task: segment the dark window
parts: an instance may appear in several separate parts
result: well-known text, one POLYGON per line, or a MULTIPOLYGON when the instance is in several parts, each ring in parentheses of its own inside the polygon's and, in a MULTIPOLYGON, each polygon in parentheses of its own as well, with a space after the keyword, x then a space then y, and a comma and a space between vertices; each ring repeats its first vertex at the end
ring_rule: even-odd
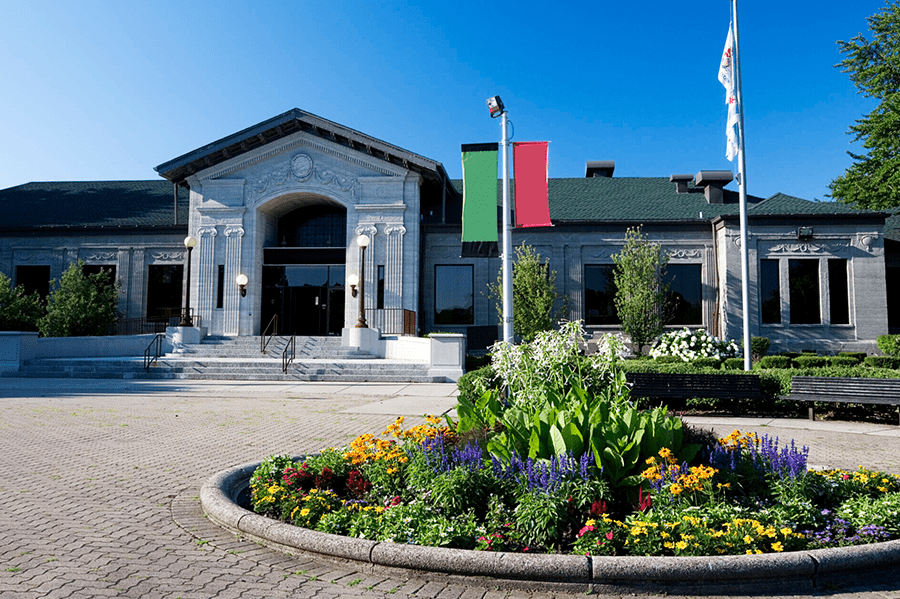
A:
POLYGON ((849 303, 847 261, 846 259, 828 259, 830 319, 831 324, 849 324, 849 303))
POLYGON ((148 271, 147 298, 147 317, 155 317, 177 315, 181 313, 183 298, 183 279, 184 265, 149 265, 148 271))
POLYGON ((669 285, 668 301, 671 314, 668 324, 683 325, 699 325, 703 323, 702 302, 702 266, 698 264, 669 264, 666 269, 666 278, 669 285))
POLYGON ((474 324, 473 266, 469 265, 435 265, 435 324, 453 324, 457 325, 474 324))
POLYGON ((615 325, 621 323, 617 313, 615 302, 614 265, 585 265, 584 270, 585 308, 585 324, 590 325, 615 325))
POLYGON ((327 205, 318 205, 298 209, 280 218, 278 226, 278 245, 282 247, 346 247, 347 234, 346 225, 346 210, 339 207, 327 205))
POLYGON ((46 299, 49 294, 50 284, 50 265, 22 265, 16 267, 16 286, 22 287, 27 295, 37 292, 42 299, 46 299))
POLYGON ((223 308, 224 304, 225 265, 218 265, 217 295, 216 308, 223 308))
POLYGON ((761 322, 764 324, 781 324, 781 310, 779 260, 769 259, 760 260, 759 274, 761 322))
POLYGON ((821 323, 819 287, 819 261, 815 259, 789 259, 789 292, 790 320, 791 324, 817 324, 821 323))
POLYGON ((385 265, 377 265, 377 282, 376 309, 384 309, 385 305, 385 265))

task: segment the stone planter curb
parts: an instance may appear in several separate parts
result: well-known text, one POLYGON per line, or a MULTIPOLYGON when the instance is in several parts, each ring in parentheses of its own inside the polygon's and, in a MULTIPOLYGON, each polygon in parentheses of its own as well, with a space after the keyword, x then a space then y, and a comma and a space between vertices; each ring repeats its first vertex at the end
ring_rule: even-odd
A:
POLYGON ((900 568, 900 540, 848 547, 773 554, 696 557, 618 557, 484 552, 397 544, 345 537, 297 527, 254 514, 236 504, 238 496, 248 488, 250 476, 260 461, 219 472, 204 483, 200 492, 201 507, 210 520, 231 531, 287 553, 312 553, 371 566, 478 579, 490 579, 491 584, 503 583, 510 588, 547 588, 557 584, 560 590, 576 588, 598 592, 671 592, 697 594, 756 594, 809 592, 830 584, 859 580, 861 576, 887 574, 900 568))

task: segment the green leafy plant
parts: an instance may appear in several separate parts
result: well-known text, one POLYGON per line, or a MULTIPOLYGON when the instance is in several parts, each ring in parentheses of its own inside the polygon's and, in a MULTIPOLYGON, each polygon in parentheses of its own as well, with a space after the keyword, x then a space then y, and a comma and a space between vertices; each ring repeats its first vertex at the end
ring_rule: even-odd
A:
POLYGON ((739 349, 738 345, 733 341, 721 340, 702 329, 698 330, 691 330, 686 327, 678 331, 669 332, 662 335, 650 351, 651 356, 658 359, 667 356, 676 357, 686 362, 706 357, 724 359, 736 356, 739 349))
POLYGON ((878 348, 885 356, 900 357, 900 335, 881 335, 877 337, 876 341, 878 348))
POLYGON ((758 364, 759 368, 767 369, 786 368, 790 368, 792 363, 792 359, 786 356, 777 355, 775 356, 766 356, 761 359, 758 364))
POLYGON ((83 263, 79 261, 70 266, 63 274, 59 282, 53 281, 51 285, 57 285, 51 291, 48 298, 46 314, 38 320, 38 328, 43 336, 63 337, 72 336, 105 335, 117 319, 116 308, 118 300, 118 286, 111 282, 107 273, 101 272, 89 275, 83 275, 83 263))
POLYGON ((758 361, 765 357, 770 347, 770 339, 766 337, 751 337, 751 355, 753 360, 758 361))
POLYGON ((13 288, 10 279, 0 272, 0 331, 38 331, 37 322, 45 310, 42 302, 37 292, 27 295, 21 285, 13 288))
POLYGON ((643 234, 640 228, 629 228, 626 233, 624 245, 621 251, 611 257, 615 265, 614 280, 616 289, 615 304, 622 328, 632 341, 632 351, 637 355, 641 355, 643 346, 650 344, 662 333, 669 311, 667 299, 669 288, 665 278, 668 256, 659 244, 650 242, 643 234))
MULTIPOLYGON (((552 330, 566 310, 566 297, 557 291, 556 282, 556 272, 550 270, 533 247, 523 244, 515 248, 512 285, 513 289, 513 305, 514 331, 525 341, 532 341, 539 332, 552 330)), ((489 296, 498 300, 502 300, 502 271, 495 285, 489 285, 489 296)), ((502 301, 498 301, 497 305, 498 315, 502 321, 502 301)))

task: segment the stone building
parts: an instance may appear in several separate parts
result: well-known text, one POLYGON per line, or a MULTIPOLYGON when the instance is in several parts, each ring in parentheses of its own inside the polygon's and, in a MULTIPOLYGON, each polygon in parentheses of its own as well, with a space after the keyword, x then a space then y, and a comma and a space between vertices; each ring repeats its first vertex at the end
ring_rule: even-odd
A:
MULTIPOLYGON (((159 181, 30 183, 0 191, 5 210, 0 215, 0 269, 16 283, 43 293, 71 262, 82 259, 88 269, 110 268, 120 286, 119 310, 126 319, 152 316, 181 307, 186 235, 198 240, 192 254, 190 292, 192 310, 212 335, 259 335, 277 314, 281 334, 337 335, 357 322, 358 302, 348 286, 349 275, 361 273, 361 251, 355 242, 362 233, 371 240, 365 252, 365 296, 369 323, 388 333, 467 332, 471 349, 482 348, 497 337, 497 313, 486 287, 498 277, 499 258, 460 258, 461 181, 450 181, 442 164, 308 113, 295 109, 159 165, 159 181), (248 278, 244 296, 235 281, 240 273, 248 278)), ((568 296, 568 318, 584 320, 589 329, 604 331, 618 328, 610 290, 612 255, 620 250, 627 228, 638 226, 670 254, 669 274, 675 306, 673 326, 702 327, 721 337, 741 338, 739 227, 737 193, 723 188, 732 178, 727 170, 652 178, 614 177, 614 162, 587 162, 586 177, 549 180, 551 227, 515 230, 512 242, 532 244, 556 272, 560 292, 568 296)), ((769 198, 749 197, 751 334, 769 337, 777 349, 873 350, 876 336, 898 326, 897 291, 887 285, 886 272, 898 273, 896 216, 778 194, 769 198)))

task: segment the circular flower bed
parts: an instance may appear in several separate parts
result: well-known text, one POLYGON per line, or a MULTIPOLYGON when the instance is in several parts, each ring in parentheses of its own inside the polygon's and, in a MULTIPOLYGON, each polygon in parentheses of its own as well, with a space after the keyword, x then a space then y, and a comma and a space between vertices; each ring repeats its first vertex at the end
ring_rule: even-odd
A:
POLYGON ((628 386, 618 365, 620 344, 614 337, 604 341, 605 351, 597 356, 582 356, 573 342, 581 329, 571 322, 556 332, 537 337, 534 343, 496 351, 498 380, 483 380, 474 396, 460 395, 455 419, 428 416, 424 423, 405 430, 401 416, 379 435, 361 434, 347 448, 331 448, 296 462, 287 456, 271 456, 258 467, 250 479, 252 508, 259 513, 318 531, 384 542, 495 551, 647 556, 692 556, 773 553, 868 543, 900 537, 900 478, 880 471, 807 470, 808 448, 736 431, 724 439, 687 427, 663 408, 639 410, 628 400, 628 386), (516 363, 516 376, 503 376, 516 363))

